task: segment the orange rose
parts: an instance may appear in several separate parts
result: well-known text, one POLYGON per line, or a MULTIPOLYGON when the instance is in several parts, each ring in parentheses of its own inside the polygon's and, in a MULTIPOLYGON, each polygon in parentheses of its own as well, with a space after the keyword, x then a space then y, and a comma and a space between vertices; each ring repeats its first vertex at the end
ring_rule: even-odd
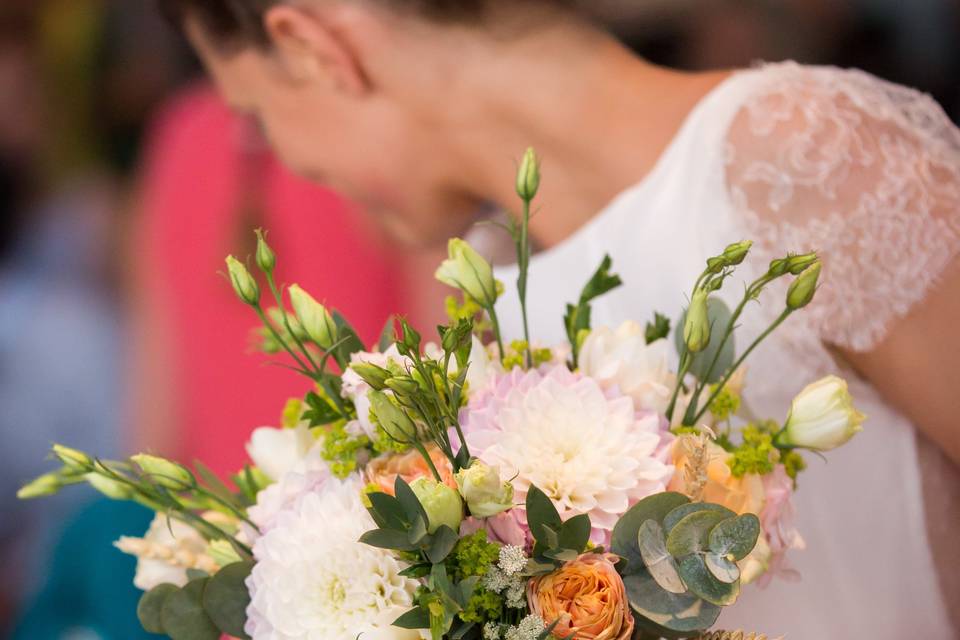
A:
POLYGON ((727 461, 730 455, 722 447, 711 441, 705 443, 706 449, 698 436, 684 435, 675 440, 673 451, 673 463, 677 470, 667 490, 682 493, 694 499, 722 505, 738 514, 751 513, 760 514, 764 504, 765 494, 762 478, 755 474, 747 474, 740 478, 734 477, 727 461))
MULTIPOLYGON (((388 454, 371 460, 366 467, 366 477, 368 482, 379 486, 382 491, 393 496, 396 477, 401 476, 408 484, 421 477, 433 478, 432 472, 419 452, 411 450, 403 454, 388 454)), ((457 489, 457 485, 455 480, 450 462, 438 447, 429 444, 426 448, 444 483, 452 488, 457 489)))
POLYGON ((574 637, 578 640, 627 640, 632 636, 634 620, 627 600, 625 586, 614 565, 618 557, 612 554, 595 554, 587 553, 566 564, 558 571, 532 579, 528 585, 528 600, 532 613, 539 616, 549 625, 559 620, 552 635, 559 637, 574 637))

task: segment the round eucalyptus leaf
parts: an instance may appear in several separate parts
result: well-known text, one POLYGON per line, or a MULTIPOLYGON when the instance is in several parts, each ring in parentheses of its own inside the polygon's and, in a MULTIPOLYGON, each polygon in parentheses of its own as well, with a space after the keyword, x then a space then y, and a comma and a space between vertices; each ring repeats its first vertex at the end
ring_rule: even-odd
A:
MULTIPOLYGON (((708 317, 711 327, 710 341, 706 349, 696 354, 689 371, 699 380, 712 384, 718 383, 733 364, 735 359, 735 335, 731 335, 724 346, 710 376, 705 379, 707 370, 720 348, 720 343, 727 326, 732 316, 732 312, 723 301, 715 296, 710 296, 707 301, 708 317)), ((686 311, 684 311, 677 323, 674 332, 675 346, 679 354, 684 350, 683 331, 686 319, 686 311)))
POLYGON ((708 547, 708 541, 711 530, 721 522, 730 518, 728 514, 721 511, 709 509, 697 511, 682 518, 673 528, 667 537, 667 549, 672 556, 679 558, 703 551, 708 547))
POLYGON ((250 602, 249 592, 245 583, 253 568, 253 562, 238 562, 224 567, 211 578, 202 593, 202 605, 207 615, 222 632, 230 636, 244 640, 248 638, 244 631, 247 617, 246 612, 250 602))
POLYGON ((640 501, 620 517, 613 530, 611 541, 611 550, 626 560, 627 564, 624 574, 643 572, 644 566, 638 544, 638 535, 640 527, 646 520, 653 520, 660 523, 668 513, 680 505, 689 503, 689 499, 680 493, 672 492, 664 492, 647 497, 640 501))
POLYGON ((680 574, 692 593, 717 606, 727 606, 734 603, 739 595, 740 587, 739 580, 729 583, 724 583, 713 576, 708 569, 703 555, 696 554, 685 557, 680 563, 680 574))
POLYGON ((647 520, 641 526, 638 534, 639 552, 650 574, 660 587, 671 593, 678 594, 686 593, 687 589, 679 575, 679 569, 675 559, 667 552, 665 536, 660 524, 653 520, 647 520))
POLYGON ((740 572, 739 567, 726 556, 711 552, 704 555, 705 564, 709 572, 718 580, 723 583, 732 584, 740 578, 740 572))
POLYGON ((682 594, 673 594, 663 590, 647 572, 624 576, 624 582, 638 630, 657 638, 684 638, 698 636, 713 625, 719 616, 721 608, 703 600, 690 593, 682 594))
POLYGON ((709 541, 710 550, 722 556, 731 555, 738 561, 747 556, 755 547, 761 528, 759 518, 750 512, 720 523, 710 532, 709 541))
POLYGON ((171 595, 179 590, 174 584, 161 584, 143 594, 138 603, 137 614, 141 624, 146 632, 157 634, 165 634, 161 619, 161 611, 164 603, 171 595))
POLYGON ((210 578, 204 578, 192 581, 166 599, 161 610, 161 620, 165 633, 173 640, 219 640, 221 635, 220 631, 207 614, 202 603, 203 593, 210 578))
POLYGON ((692 502, 687 504, 681 505, 670 511, 663 519, 663 528, 666 535, 669 535, 676 524, 686 516, 696 512, 710 510, 724 513, 729 518, 735 517, 736 513, 721 505, 713 503, 701 502, 692 502))

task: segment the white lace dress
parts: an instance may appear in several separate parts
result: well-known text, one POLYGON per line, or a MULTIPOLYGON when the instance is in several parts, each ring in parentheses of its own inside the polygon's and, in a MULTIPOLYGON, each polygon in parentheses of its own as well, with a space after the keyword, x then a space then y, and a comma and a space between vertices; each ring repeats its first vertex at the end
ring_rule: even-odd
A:
MULTIPOLYGON (((755 415, 783 420, 791 399, 804 385, 838 368, 824 344, 867 351, 882 339, 889 326, 921 300, 960 248, 960 134, 931 98, 860 72, 780 63, 740 72, 726 79, 697 105, 650 174, 619 196, 569 239, 532 259, 530 290, 531 332, 535 341, 562 340, 562 303, 575 300, 585 280, 607 252, 627 284, 596 303, 594 324, 613 324, 629 318, 645 322, 657 309, 676 319, 705 260, 733 241, 751 237, 757 244, 737 279, 752 279, 763 272, 771 259, 793 251, 819 250, 824 262, 823 284, 812 307, 793 317, 751 357, 748 375, 748 400, 755 415)), ((741 626, 794 639, 893 638, 949 639, 953 636, 928 541, 914 428, 866 384, 853 381, 853 392, 869 421, 851 445, 830 453, 827 464, 811 454, 795 502, 807 550, 790 552, 791 563, 803 576, 799 583, 776 579, 766 590, 752 585, 720 621, 728 627, 741 626)), ((749 308, 739 344, 749 343, 782 309, 784 289, 766 291, 761 306, 749 308)), ((514 295, 506 295, 501 318, 518 318, 514 295)), ((516 271, 507 267, 498 274, 511 293, 516 271)), ((743 293, 738 282, 725 286, 729 303, 743 293)), ((519 326, 505 327, 511 338, 521 335, 519 326)))

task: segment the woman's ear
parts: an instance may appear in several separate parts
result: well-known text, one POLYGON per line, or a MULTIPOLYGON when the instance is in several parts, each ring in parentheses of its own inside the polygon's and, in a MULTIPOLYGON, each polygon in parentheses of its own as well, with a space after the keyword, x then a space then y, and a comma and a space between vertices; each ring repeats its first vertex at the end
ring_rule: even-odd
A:
POLYGON ((370 87, 357 52, 353 48, 348 40, 340 36, 335 27, 324 15, 303 6, 281 4, 268 10, 264 17, 265 27, 275 49, 275 54, 294 82, 326 82, 334 89, 358 96, 368 91, 370 87))

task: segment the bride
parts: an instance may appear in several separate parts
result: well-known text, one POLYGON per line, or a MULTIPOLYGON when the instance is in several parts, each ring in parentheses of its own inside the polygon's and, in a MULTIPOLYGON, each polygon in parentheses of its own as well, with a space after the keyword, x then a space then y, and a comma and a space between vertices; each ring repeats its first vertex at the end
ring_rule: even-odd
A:
MULTIPOLYGON (((596 306, 596 323, 629 316, 644 321, 655 309, 677 317, 685 300, 678 296, 701 271, 704 259, 735 239, 757 240, 747 271, 765 271, 768 260, 789 250, 819 250, 825 266, 816 304, 790 321, 753 359, 748 379, 758 416, 775 416, 806 380, 842 367, 857 374, 857 399, 871 419, 857 441, 799 480, 798 523, 812 552, 791 555, 803 582, 777 580, 765 590, 753 589, 721 622, 795 638, 951 638, 960 601, 955 490, 951 462, 960 463, 958 357, 960 353, 960 133, 930 98, 860 72, 777 63, 748 70, 688 74, 657 68, 636 57, 557 0, 162 0, 182 22, 224 95, 236 109, 257 117, 284 162, 308 177, 327 183, 360 202, 405 242, 430 245, 465 230, 485 203, 513 208, 513 160, 530 144, 545 158, 541 208, 530 229, 543 250, 532 262, 532 335, 544 341, 561 339, 561 311, 545 300, 574 300, 582 284, 573 275, 590 271, 607 251, 628 284, 596 306)), ((759 333, 782 302, 757 307, 743 334, 759 333)))

